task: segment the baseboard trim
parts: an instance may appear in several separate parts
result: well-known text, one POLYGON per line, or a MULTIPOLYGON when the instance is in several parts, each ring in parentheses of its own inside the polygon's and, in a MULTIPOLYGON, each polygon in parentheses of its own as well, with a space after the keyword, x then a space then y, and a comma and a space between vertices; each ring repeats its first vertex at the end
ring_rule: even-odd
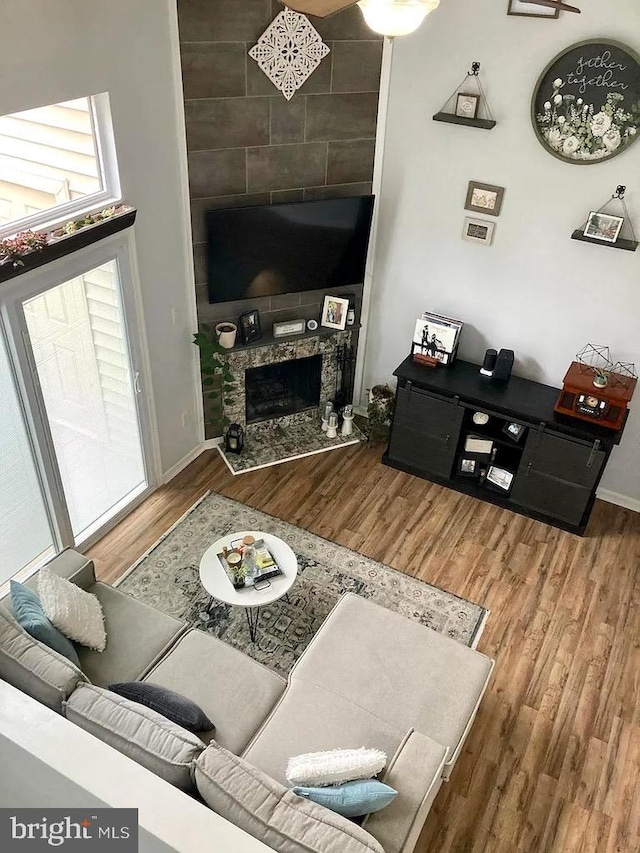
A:
POLYGON ((223 443, 223 437, 222 436, 211 439, 204 440, 203 447, 204 450, 216 449, 220 445, 223 443))
POLYGON ((599 489, 596 496, 599 499, 616 505, 636 512, 640 512, 640 500, 633 498, 605 489, 599 489))
POLYGON ((166 484, 176 476, 202 453, 206 449, 206 442, 197 445, 177 463, 165 472, 162 476, 162 484, 166 484))

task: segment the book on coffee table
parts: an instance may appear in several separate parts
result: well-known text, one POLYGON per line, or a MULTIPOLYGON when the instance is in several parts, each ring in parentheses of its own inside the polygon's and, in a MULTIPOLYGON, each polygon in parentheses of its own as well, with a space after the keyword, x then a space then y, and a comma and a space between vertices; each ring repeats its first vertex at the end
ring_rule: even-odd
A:
MULTIPOLYGON (((247 569, 243 587, 236 586, 234 573, 226 558, 224 553, 219 553, 218 558, 234 588, 244 588, 252 586, 257 582, 263 581, 281 575, 282 571, 276 562, 263 538, 255 541, 254 547, 255 555, 255 566, 246 566, 243 555, 243 563, 247 569)), ((238 551, 242 553, 244 549, 243 541, 241 539, 230 542, 230 551, 238 551)))

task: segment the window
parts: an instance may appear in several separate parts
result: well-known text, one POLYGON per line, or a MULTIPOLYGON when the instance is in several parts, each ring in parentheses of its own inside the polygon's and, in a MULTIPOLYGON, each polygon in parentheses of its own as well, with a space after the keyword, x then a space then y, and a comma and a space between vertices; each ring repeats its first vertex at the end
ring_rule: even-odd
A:
POLYGON ((47 228, 75 215, 99 209, 120 200, 120 192, 110 116, 108 95, 102 94, 0 116, 0 237, 24 230, 47 228))

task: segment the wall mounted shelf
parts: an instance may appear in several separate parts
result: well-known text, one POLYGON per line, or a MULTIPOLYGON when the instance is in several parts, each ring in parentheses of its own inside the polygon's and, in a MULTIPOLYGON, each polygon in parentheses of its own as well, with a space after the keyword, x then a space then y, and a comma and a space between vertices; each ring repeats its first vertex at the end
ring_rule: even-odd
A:
POLYGON ((614 243, 607 242, 589 237, 585 236, 582 230, 579 229, 572 232, 571 239, 589 243, 600 246, 629 251, 636 251, 639 245, 638 241, 630 240, 622 238, 618 238, 614 243))
POLYGON ((492 130, 497 124, 493 117, 479 76, 480 68, 480 62, 472 62, 471 68, 440 110, 431 118, 435 121, 449 123, 461 126, 474 127, 486 130, 492 130), (454 112, 450 112, 447 108, 459 94, 471 96, 477 98, 477 112, 482 108, 488 117, 480 118, 477 114, 473 117, 458 115, 454 112), (460 91, 471 81, 475 84, 478 94, 473 96, 469 91, 464 92, 460 91))
POLYGON ((478 118, 472 119, 445 112, 439 112, 432 117, 434 121, 443 122, 459 125, 474 127, 487 130, 491 130, 496 126, 497 122, 493 120, 478 118))
POLYGON ((614 193, 595 213, 599 214, 604 212, 609 205, 616 201, 620 203, 624 216, 624 220, 621 231, 625 230, 631 235, 631 239, 625 238, 620 236, 613 242, 592 237, 585 234, 590 217, 580 228, 573 231, 571 239, 589 243, 603 247, 607 247, 635 252, 639 245, 624 197, 626 190, 626 186, 622 185, 618 185, 614 193))

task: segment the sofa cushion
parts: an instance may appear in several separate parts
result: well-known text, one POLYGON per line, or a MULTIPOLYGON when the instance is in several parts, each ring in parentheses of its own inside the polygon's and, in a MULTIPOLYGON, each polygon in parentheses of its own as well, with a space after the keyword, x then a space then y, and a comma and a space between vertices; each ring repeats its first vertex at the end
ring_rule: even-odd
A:
POLYGON ((71 641, 60 632, 51 622, 45 614, 39 598, 35 592, 22 584, 11 580, 10 585, 11 606, 16 620, 31 636, 53 649, 79 667, 80 663, 77 653, 71 641))
POLYGON ((103 611, 97 598, 65 578, 59 577, 57 573, 45 566, 38 572, 37 590, 44 611, 53 624, 57 628, 67 637, 102 653, 106 645, 106 637, 103 611))
POLYGON ((304 754, 291 757, 288 762, 286 772, 287 780, 293 784, 302 785, 330 785, 360 779, 371 779, 383 770, 387 761, 387 756, 381 750, 362 747, 356 749, 337 749, 304 754))
POLYGON ((375 779, 363 779, 325 787, 309 787, 297 786, 292 789, 296 795, 310 800, 345 817, 353 818, 380 811, 391 803, 397 795, 397 791, 375 779))
POLYGON ((82 669, 93 683, 105 687, 112 683, 133 681, 139 678, 173 643, 186 629, 186 623, 165 614, 108 585, 97 583, 89 589, 99 600, 105 615, 105 623, 108 639, 106 650, 102 654, 80 646, 78 650, 82 669))
POLYGON ((148 682, 135 681, 110 685, 109 690, 125 698, 143 705, 155 711, 175 723, 192 732, 214 732, 215 726, 197 704, 189 699, 167 688, 148 682))
POLYGON ((384 853, 379 843, 353 822, 297 795, 214 742, 200 754, 194 765, 194 775, 198 791, 207 804, 217 813, 280 853, 384 853))
POLYGON ((448 765, 454 762, 489 680, 494 665, 491 659, 419 623, 353 594, 347 594, 341 598, 291 673, 291 682, 321 686, 378 715, 390 725, 405 731, 412 727, 449 748, 448 765), (376 644, 371 642, 372 625, 378 637, 393 637, 393 643, 376 644))
POLYGON ((382 844, 386 853, 413 853, 430 809, 443 781, 442 776, 447 754, 446 748, 417 731, 410 731, 390 762, 382 777, 383 782, 398 791, 398 796, 382 811, 369 814, 362 825, 382 844))
POLYGON ((394 755, 406 732, 391 726, 374 713, 330 691, 302 682, 292 682, 269 718, 250 744, 242 757, 283 784, 287 784, 286 773, 287 764, 290 757, 304 753, 338 749, 356 749, 363 747, 378 749, 390 756, 394 755))
POLYGON ((178 641, 173 649, 143 679, 168 688, 193 700, 216 725, 216 742, 235 753, 240 754, 267 716, 285 689, 286 683, 281 677, 234 648, 199 630, 191 630, 178 641))
POLYGON ((191 765, 204 748, 204 743, 196 736, 152 710, 122 697, 103 688, 85 684, 78 687, 63 705, 64 714, 71 721, 180 789, 187 791, 192 790, 191 765))
POLYGON ((10 616, 4 608, 0 608, 0 677, 28 695, 60 713, 63 701, 75 690, 78 684, 86 680, 82 672, 67 658, 32 637, 10 616))

